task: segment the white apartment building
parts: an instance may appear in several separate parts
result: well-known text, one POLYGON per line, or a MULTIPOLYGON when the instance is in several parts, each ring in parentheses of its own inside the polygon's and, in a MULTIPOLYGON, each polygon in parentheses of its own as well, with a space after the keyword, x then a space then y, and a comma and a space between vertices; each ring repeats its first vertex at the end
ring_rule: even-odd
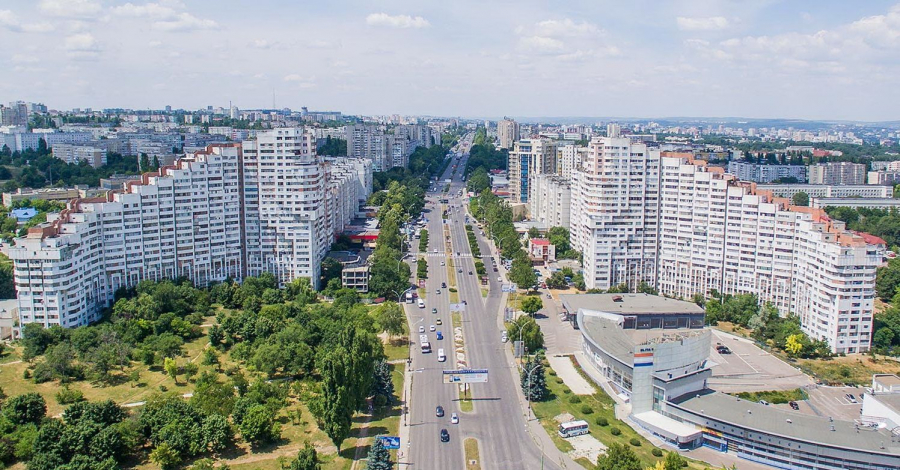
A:
POLYGON ((808 180, 810 184, 845 185, 860 185, 865 184, 866 178, 866 165, 849 162, 829 162, 810 165, 808 171, 808 180))
POLYGON ((759 191, 770 191, 774 196, 779 197, 791 198, 796 194, 801 192, 805 193, 810 197, 832 197, 845 198, 852 197, 875 198, 890 198, 893 194, 893 188, 888 186, 864 185, 838 185, 816 184, 758 184, 755 188, 759 191))
POLYGON ((376 126, 370 125, 348 125, 345 129, 347 144, 347 155, 351 157, 360 158, 364 158, 372 161, 374 171, 386 171, 390 169, 392 164, 388 149, 387 137, 382 129, 376 126))
POLYGON ((107 152, 103 148, 85 145, 61 144, 57 144, 52 147, 52 155, 57 158, 69 164, 77 164, 84 160, 93 167, 98 167, 106 164, 107 158, 107 152))
MULTIPOLYGON (((892 186, 900 183, 900 171, 896 170, 881 170, 877 171, 870 171, 867 175, 867 185, 877 185, 892 186)), ((895 161, 890 163, 896 163, 895 161)))
POLYGON ((655 278, 655 262, 659 221, 658 197, 659 193, 660 152, 641 143, 633 143, 629 138, 615 137, 595 137, 589 144, 590 152, 572 175, 570 230, 573 246, 582 252, 586 286, 590 288, 606 289, 625 283, 634 291, 642 280, 652 282, 655 278))
POLYGON ((552 174, 556 172, 556 163, 557 143, 549 139, 524 139, 514 143, 513 150, 509 152, 508 161, 508 172, 510 183, 510 200, 515 203, 527 203, 531 192, 530 185, 532 176, 542 174, 552 174))
POLYGON ((807 182, 807 167, 804 165, 776 165, 751 163, 731 160, 728 165, 728 172, 734 175, 739 179, 743 181, 749 181, 763 183, 770 183, 778 179, 789 178, 795 178, 800 182, 807 182))
POLYGON ((147 279, 154 280, 184 276, 201 286, 213 281, 257 275, 271 271, 283 284, 305 276, 318 288, 320 265, 334 238, 356 214, 360 203, 371 193, 371 162, 346 157, 323 160, 316 156, 314 137, 301 128, 283 128, 258 134, 258 141, 212 145, 165 168, 125 184, 124 190, 108 192, 105 198, 75 199, 53 221, 33 228, 8 251, 14 265, 21 322, 74 327, 98 320, 101 309, 109 305, 116 289, 147 279))
POLYGON ((512 149, 515 142, 519 141, 520 137, 520 130, 519 125, 516 121, 509 119, 505 119, 498 122, 497 126, 498 144, 500 149, 512 149))
POLYGON ((624 282, 633 289, 641 280, 657 287, 661 294, 689 299, 697 293, 707 296, 714 290, 724 294, 754 293, 763 302, 772 302, 784 314, 798 314, 804 331, 811 337, 827 341, 835 352, 854 353, 867 351, 870 345, 875 272, 882 259, 880 243, 846 230, 843 223, 831 221, 822 210, 790 206, 789 199, 773 197, 768 191, 758 191, 755 184, 738 181, 734 176, 683 155, 662 153, 657 172, 641 171, 643 164, 633 156, 641 151, 633 146, 624 153, 616 142, 594 140, 592 157, 575 174, 572 195, 572 243, 583 252, 586 286, 604 289, 624 282), (645 194, 621 192, 641 185, 658 189, 645 194), (630 221, 648 218, 642 225, 654 231, 641 234, 630 221), (618 162, 603 159, 604 153, 618 150, 618 162), (658 179, 658 184, 643 180, 635 184, 635 174, 658 179), (639 246, 652 246, 642 252, 642 257, 633 256, 639 246), (654 250, 649 239, 659 241, 654 250), (642 259, 643 271, 637 269, 642 259))
POLYGON ((530 219, 547 228, 558 226, 569 228, 570 224, 571 200, 571 184, 568 178, 556 175, 543 174, 533 176, 532 181, 533 196, 529 201, 530 219))
POLYGON ((571 178, 573 169, 578 167, 590 150, 586 147, 571 144, 562 145, 557 148, 556 165, 556 169, 555 173, 566 178, 571 178))

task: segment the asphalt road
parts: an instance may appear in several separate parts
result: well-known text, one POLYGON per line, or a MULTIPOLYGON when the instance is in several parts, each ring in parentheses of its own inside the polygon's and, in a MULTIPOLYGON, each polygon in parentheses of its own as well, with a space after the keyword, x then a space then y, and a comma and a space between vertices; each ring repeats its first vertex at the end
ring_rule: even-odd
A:
MULTIPOLYGON (((489 381, 484 384, 473 384, 469 390, 475 402, 473 412, 463 413, 459 410, 456 386, 442 383, 442 369, 455 369, 448 289, 441 289, 441 295, 434 294, 443 282, 448 282, 446 268, 439 263, 445 259, 442 220, 438 200, 453 167, 452 163, 439 180, 436 193, 428 193, 429 246, 426 309, 407 306, 414 339, 418 337, 418 325, 424 325, 427 331, 433 317, 440 317, 444 324, 436 328, 445 333, 443 341, 435 341, 435 333, 427 333, 432 341, 433 354, 422 354, 419 347, 413 347, 412 391, 410 397, 410 464, 413 468, 457 470, 464 467, 463 439, 470 437, 478 439, 482 469, 520 469, 559 468, 552 460, 544 459, 542 467, 541 450, 526 430, 525 419, 516 394, 517 384, 500 340, 501 295, 497 275, 491 268, 489 247, 478 233, 480 249, 484 256, 490 284, 490 295, 486 298, 482 297, 480 281, 477 276, 465 232, 465 211, 461 209, 450 212, 452 252, 455 267, 463 271, 456 276, 460 302, 467 301, 466 311, 462 315, 467 358, 470 368, 489 369, 489 381), (437 349, 443 347, 447 353, 447 363, 437 363, 437 349), (440 443, 439 434, 444 427, 450 432, 450 443, 440 443), (460 423, 454 426, 448 422, 451 412, 460 413, 460 423), (440 419, 434 415, 437 404, 445 408, 446 416, 440 419), (438 315, 430 314, 432 307, 438 308, 438 315), (436 247, 440 253, 432 253, 436 247)), ((458 208, 463 204, 456 192, 465 187, 461 177, 467 156, 460 158, 448 195, 449 205, 458 208)))

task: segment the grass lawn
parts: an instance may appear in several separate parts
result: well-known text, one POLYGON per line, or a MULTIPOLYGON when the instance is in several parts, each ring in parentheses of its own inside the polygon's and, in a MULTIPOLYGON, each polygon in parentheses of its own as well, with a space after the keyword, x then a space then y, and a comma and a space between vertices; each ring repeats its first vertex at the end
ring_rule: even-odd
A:
POLYGON ((478 445, 478 441, 473 438, 466 438, 464 443, 466 466, 466 470, 481 470, 479 452, 478 445))
POLYGON ((487 288, 481 288, 481 293, 483 298, 484 298, 488 297, 489 291, 489 289, 487 288))
POLYGON ((403 359, 408 359, 409 355, 409 351, 408 336, 402 336, 386 340, 383 344, 386 357, 388 361, 403 359))
MULTIPOLYGON (((565 453, 573 450, 572 445, 557 434, 558 423, 554 418, 563 413, 569 413, 577 420, 582 419, 590 423, 590 434, 604 444, 608 446, 615 442, 631 447, 641 460, 644 467, 652 466, 661 459, 653 456, 651 452, 654 446, 625 423, 615 418, 614 401, 601 390, 591 396, 575 396, 549 366, 545 364, 545 377, 550 396, 542 402, 532 402, 532 410, 559 449, 565 453), (629 443, 634 437, 640 446, 633 446, 629 443), (598 424, 601 418, 607 421, 606 427, 598 424), (612 434, 614 428, 621 432, 618 436, 612 434)), ((690 468, 701 469, 707 467, 699 462, 690 461, 690 468)), ((578 462, 590 469, 594 463, 582 459, 578 462)))
POLYGON ((471 398, 471 390, 464 394, 462 390, 458 387, 460 411, 464 412, 472 412, 474 407, 473 401, 471 398))
POLYGON ((796 362, 804 372, 812 375, 825 383, 850 383, 862 385, 871 383, 872 374, 900 374, 900 363, 895 359, 884 356, 878 356, 874 359, 867 355, 852 355, 844 357, 836 357, 828 359, 797 359, 796 362))
POLYGON ((446 266, 448 275, 448 287, 456 287, 457 283, 456 282, 456 272, 454 268, 454 262, 452 258, 448 254, 446 266))
POLYGON ((449 301, 451 304, 454 303, 459 303, 459 293, 457 292, 451 292, 453 291, 449 292, 449 301))

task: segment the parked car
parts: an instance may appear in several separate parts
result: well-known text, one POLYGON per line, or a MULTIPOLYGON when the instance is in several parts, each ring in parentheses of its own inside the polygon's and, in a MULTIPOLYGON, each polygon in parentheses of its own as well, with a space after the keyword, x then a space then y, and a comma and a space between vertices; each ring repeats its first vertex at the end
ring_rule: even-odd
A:
POLYGON ((508 336, 506 331, 503 331, 501 335, 501 340, 504 344, 505 343, 508 341, 508 336))
POLYGON ((795 401, 791 401, 790 400, 789 405, 793 410, 797 411, 799 410, 799 406, 795 401))
POLYGON ((770 405, 768 404, 770 403, 765 400, 759 400, 759 402, 757 403, 764 405, 770 405))

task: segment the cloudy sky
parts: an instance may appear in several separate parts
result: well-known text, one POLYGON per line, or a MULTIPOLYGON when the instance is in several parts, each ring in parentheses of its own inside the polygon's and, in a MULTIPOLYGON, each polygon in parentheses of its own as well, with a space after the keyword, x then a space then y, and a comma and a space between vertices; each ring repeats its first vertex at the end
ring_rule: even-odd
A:
POLYGON ((276 106, 361 114, 426 114, 452 116, 724 116, 870 120, 900 120, 900 3, 896 0, 711 0, 423 1, 173 0, 0 0, 0 102, 20 99, 41 102, 59 110, 75 107, 194 108, 232 103, 243 109, 272 107, 274 91, 276 106))

